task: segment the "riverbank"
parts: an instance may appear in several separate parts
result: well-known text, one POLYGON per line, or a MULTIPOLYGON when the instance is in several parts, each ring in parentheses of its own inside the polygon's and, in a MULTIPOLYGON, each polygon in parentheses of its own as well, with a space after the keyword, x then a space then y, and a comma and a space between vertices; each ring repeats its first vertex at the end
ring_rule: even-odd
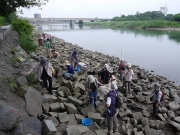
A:
POLYGON ((122 21, 116 22, 118 21, 102 22, 84 22, 84 25, 89 26, 96 27, 109 28, 113 28, 111 29, 116 28, 116 29, 118 28, 122 28, 139 29, 147 29, 149 28, 166 30, 168 28, 174 29, 175 27, 175 30, 179 30, 180 26, 180 24, 178 22, 168 21, 154 20, 152 21, 122 21))

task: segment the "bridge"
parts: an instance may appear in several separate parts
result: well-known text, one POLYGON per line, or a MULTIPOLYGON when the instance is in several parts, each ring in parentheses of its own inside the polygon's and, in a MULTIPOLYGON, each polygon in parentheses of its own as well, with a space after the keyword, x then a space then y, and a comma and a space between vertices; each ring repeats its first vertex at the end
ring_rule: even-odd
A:
POLYGON ((28 20, 30 23, 35 24, 39 24, 37 25, 44 24, 64 24, 69 23, 70 25, 74 25, 74 23, 79 22, 77 21, 82 20, 84 22, 94 22, 101 21, 106 22, 104 21, 109 21, 112 19, 108 18, 96 18, 98 17, 94 18, 27 18, 21 17, 21 19, 23 19, 28 20))

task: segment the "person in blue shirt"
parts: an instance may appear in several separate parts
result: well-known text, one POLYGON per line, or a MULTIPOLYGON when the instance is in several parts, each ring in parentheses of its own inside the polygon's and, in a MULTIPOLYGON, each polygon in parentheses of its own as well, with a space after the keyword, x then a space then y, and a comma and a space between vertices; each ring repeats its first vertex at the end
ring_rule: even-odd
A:
POLYGON ((68 61, 65 61, 65 65, 67 66, 67 72, 64 73, 64 78, 67 79, 72 79, 70 78, 74 77, 74 69, 73 68, 68 61))

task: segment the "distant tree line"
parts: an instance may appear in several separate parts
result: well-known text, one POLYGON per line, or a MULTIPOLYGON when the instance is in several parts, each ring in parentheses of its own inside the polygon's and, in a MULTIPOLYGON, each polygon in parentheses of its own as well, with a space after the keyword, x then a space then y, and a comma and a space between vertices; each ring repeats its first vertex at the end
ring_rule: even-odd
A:
POLYGON ((137 12, 136 13, 135 15, 131 15, 125 16, 126 15, 121 15, 121 17, 117 17, 119 16, 113 18, 112 21, 147 21, 156 20, 160 20, 175 21, 179 21, 180 23, 180 14, 174 14, 176 15, 171 14, 167 14, 167 16, 166 16, 160 11, 151 11, 153 12, 148 11, 148 12, 141 13, 137 12))

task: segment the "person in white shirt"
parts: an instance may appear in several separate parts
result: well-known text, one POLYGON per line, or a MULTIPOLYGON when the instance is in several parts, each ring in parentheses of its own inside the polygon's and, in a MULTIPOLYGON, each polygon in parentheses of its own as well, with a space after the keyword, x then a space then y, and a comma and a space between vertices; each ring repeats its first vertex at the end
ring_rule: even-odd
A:
POLYGON ((128 94, 128 91, 130 95, 131 91, 131 85, 132 77, 134 76, 134 72, 133 71, 130 63, 127 63, 126 68, 127 69, 123 72, 124 74, 125 80, 122 87, 124 87, 125 84, 126 90, 126 94, 128 94))
POLYGON ((81 72, 86 75, 84 76, 87 76, 87 65, 86 64, 82 62, 78 62, 77 68, 78 67, 79 67, 81 72))
POLYGON ((160 89, 160 84, 158 83, 153 83, 151 86, 152 90, 151 94, 152 94, 151 98, 152 96, 153 108, 153 114, 152 112, 153 117, 157 117, 158 112, 159 104, 161 100, 162 95, 162 91, 160 89))

